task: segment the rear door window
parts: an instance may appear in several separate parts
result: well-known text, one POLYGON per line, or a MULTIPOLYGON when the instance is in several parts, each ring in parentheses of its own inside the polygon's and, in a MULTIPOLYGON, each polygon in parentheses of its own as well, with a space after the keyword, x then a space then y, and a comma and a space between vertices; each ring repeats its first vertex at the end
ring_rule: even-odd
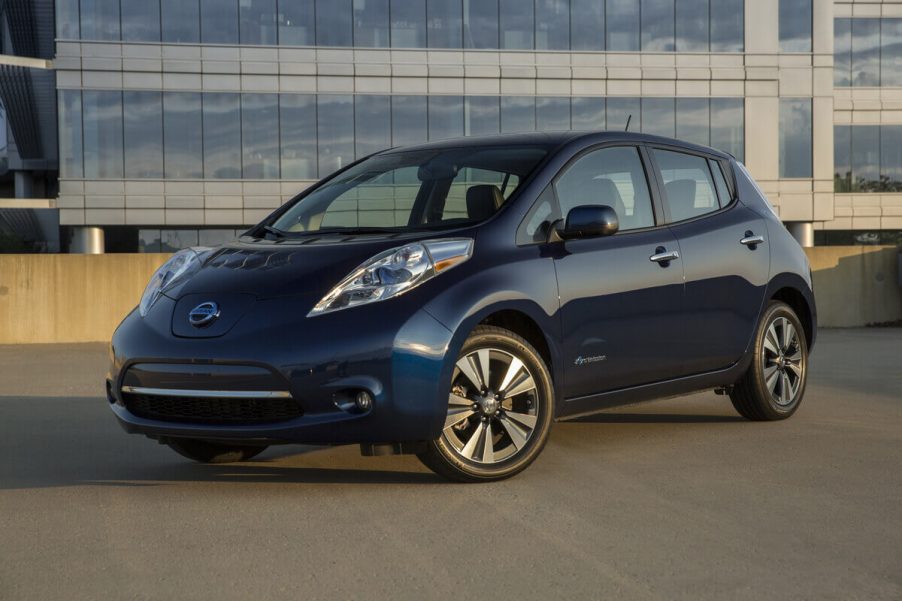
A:
POLYGON ((665 200, 669 207, 672 221, 676 222, 694 218, 719 210, 720 205, 709 165, 705 157, 655 148, 653 151, 663 185, 665 200))

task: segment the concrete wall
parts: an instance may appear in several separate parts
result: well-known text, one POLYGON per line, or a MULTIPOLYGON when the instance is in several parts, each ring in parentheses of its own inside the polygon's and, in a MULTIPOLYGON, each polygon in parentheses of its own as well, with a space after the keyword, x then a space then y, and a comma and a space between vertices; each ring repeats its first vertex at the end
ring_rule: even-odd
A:
MULTIPOLYGON (((152 272, 168 258, 166 254, 50 255, 0 255, 0 344, 107 341, 122 318, 135 306, 152 272)), ((855 247, 819 247, 806 250, 813 268, 820 323, 821 327, 848 327, 902 319, 902 290, 898 282, 897 248, 859 246, 855 247)))
POLYGON ((46 254, 42 255, 0 255, 0 344, 68 342, 107 341, 118 324, 137 303, 153 271, 171 255, 165 254, 123 254, 89 255, 46 254))
POLYGON ((821 327, 852 327, 898 320, 902 319, 902 289, 899 282, 898 248, 889 246, 826 246, 805 249, 813 270, 815 294, 818 307, 818 320, 821 327))

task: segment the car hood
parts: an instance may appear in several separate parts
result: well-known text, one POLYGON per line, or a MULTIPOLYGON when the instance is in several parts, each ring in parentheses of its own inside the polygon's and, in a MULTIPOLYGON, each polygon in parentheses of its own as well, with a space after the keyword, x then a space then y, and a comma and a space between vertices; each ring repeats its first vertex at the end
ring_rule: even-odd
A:
POLYGON ((176 300, 188 295, 201 294, 240 294, 251 295, 259 299, 304 294, 323 296, 355 268, 373 256, 385 250, 416 241, 421 237, 356 236, 287 240, 274 243, 264 241, 231 243, 215 249, 198 272, 183 284, 167 291, 167 295, 176 300))

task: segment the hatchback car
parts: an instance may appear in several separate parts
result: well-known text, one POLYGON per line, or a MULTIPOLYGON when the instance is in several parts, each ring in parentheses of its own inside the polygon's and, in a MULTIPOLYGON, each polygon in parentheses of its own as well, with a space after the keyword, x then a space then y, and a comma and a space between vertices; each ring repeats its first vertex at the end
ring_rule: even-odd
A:
POLYGON ((448 478, 466 481, 498 480, 524 470, 543 449, 554 421, 572 419, 618 405, 710 389, 729 396, 738 413, 752 420, 782 420, 796 412, 805 391, 808 355, 817 331, 809 262, 741 163, 720 151, 659 137, 619 132, 569 133, 459 139, 384 151, 355 162, 309 188, 231 244, 179 251, 153 275, 136 309, 126 317, 113 336, 107 389, 111 408, 125 430, 154 438, 191 459, 206 462, 246 461, 274 443, 359 444, 364 455, 415 453, 429 468, 448 478))

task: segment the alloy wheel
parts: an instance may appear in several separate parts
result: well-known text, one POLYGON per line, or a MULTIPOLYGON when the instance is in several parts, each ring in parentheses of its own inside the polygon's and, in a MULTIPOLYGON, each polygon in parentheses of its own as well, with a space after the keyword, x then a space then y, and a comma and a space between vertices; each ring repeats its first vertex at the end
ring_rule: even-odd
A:
POLYGON ((765 385, 773 401, 782 409, 791 406, 797 398, 804 376, 805 366, 805 358, 799 338, 799 332, 787 317, 778 316, 768 326, 762 346, 762 372, 765 385))
POLYGON ((447 415, 442 436, 450 448, 463 459, 480 464, 496 464, 512 458, 525 448, 533 435, 539 419, 536 381, 523 361, 505 350, 489 347, 474 350, 461 357, 455 365, 447 415))

